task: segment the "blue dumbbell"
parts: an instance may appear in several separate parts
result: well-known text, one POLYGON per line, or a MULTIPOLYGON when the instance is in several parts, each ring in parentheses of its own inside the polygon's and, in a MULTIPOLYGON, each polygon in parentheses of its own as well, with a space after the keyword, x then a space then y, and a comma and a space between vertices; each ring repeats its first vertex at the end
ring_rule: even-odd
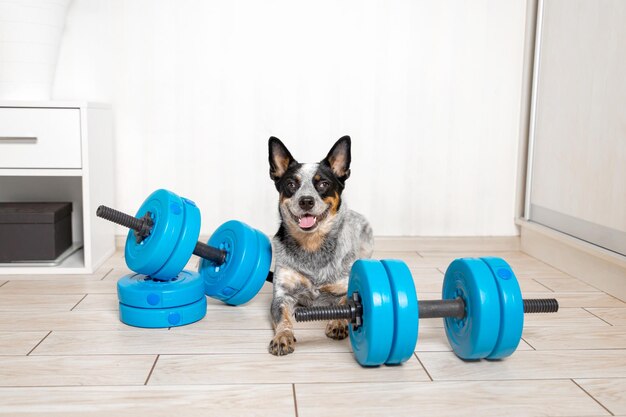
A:
POLYGON ((117 285, 121 321, 131 326, 154 328, 181 326, 200 320, 205 316, 207 306, 205 294, 232 305, 239 305, 247 302, 257 294, 268 277, 271 260, 271 246, 268 238, 263 233, 237 221, 229 221, 220 226, 209 240, 209 245, 197 241, 200 230, 200 213, 194 202, 166 190, 157 190, 146 199, 139 209, 135 217, 105 206, 100 206, 97 211, 98 216, 129 228, 125 249, 125 259, 128 267, 137 273, 126 275, 119 280, 117 285), (199 272, 183 271, 192 254, 200 256, 202 260, 199 272))
POLYGON ((455 354, 463 359, 501 359, 513 354, 521 340, 524 313, 545 313, 558 311, 558 302, 554 299, 522 299, 518 282, 510 267, 502 258, 481 258, 463 258, 454 260, 446 271, 443 284, 442 300, 418 301, 411 274, 406 264, 398 260, 359 260, 354 263, 349 279, 347 304, 341 306, 296 308, 295 313, 296 321, 347 319, 351 324, 349 328, 350 340, 356 360, 363 366, 375 366, 383 364, 398 364, 408 360, 414 351, 417 340, 419 318, 444 318, 446 335, 455 354))
POLYGON ((193 254, 202 257, 200 274, 204 281, 206 294, 221 300, 227 304, 238 305, 248 301, 257 294, 268 276, 271 262, 271 245, 267 236, 261 232, 239 221, 228 221, 219 227, 206 244, 198 241, 200 230, 200 212, 193 201, 181 197, 170 191, 161 189, 154 192, 145 200, 134 217, 106 206, 97 207, 97 216, 129 228, 125 249, 125 260, 131 270, 154 279, 165 281, 173 279, 179 275, 193 254))

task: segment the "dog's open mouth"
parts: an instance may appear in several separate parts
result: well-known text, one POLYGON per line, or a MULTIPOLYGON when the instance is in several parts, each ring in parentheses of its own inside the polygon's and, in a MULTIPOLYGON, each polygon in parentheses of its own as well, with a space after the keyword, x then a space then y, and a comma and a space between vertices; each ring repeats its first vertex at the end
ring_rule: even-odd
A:
POLYGON ((328 213, 328 209, 321 214, 317 216, 310 214, 305 214, 301 216, 297 216, 292 213, 290 213, 295 221, 302 230, 307 231, 311 231, 315 229, 319 223, 321 221, 325 218, 328 213))

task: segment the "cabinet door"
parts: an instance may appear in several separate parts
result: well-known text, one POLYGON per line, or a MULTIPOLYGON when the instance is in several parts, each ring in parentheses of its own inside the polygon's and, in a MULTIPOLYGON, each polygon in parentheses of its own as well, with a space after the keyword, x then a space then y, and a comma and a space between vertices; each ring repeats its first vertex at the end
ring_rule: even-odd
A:
POLYGON ((528 219, 613 251, 626 255, 626 0, 544 0, 539 3, 538 13, 533 96, 533 108, 530 127, 529 170, 525 215, 528 219))
POLYGON ((81 153, 80 110, 76 108, 22 108, 0 107, 0 168, 81 168, 81 153))

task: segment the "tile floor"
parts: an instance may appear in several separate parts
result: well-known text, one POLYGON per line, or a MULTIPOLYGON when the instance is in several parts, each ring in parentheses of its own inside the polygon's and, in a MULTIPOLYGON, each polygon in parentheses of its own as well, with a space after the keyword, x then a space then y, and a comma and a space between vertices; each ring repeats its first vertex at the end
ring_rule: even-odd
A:
POLYGON ((492 255, 504 257, 517 272, 525 297, 556 297, 562 306, 558 314, 528 316, 520 348, 511 358, 498 362, 462 362, 450 351, 441 320, 423 320, 420 325, 420 336, 414 357, 401 366, 364 369, 354 361, 348 341, 335 342, 324 336, 322 322, 296 325, 297 347, 295 354, 279 358, 268 355, 266 348, 272 334, 268 311, 272 291, 268 283, 250 304, 235 308, 210 300, 207 315, 201 322, 178 328, 153 330, 130 328, 117 320, 116 279, 128 272, 120 251, 91 276, 0 276, 0 416, 246 416, 376 416, 426 415, 475 416, 626 416, 626 303, 521 252, 508 239, 379 239, 375 258, 402 258, 411 267, 420 299, 438 299, 444 269, 454 257, 492 255))

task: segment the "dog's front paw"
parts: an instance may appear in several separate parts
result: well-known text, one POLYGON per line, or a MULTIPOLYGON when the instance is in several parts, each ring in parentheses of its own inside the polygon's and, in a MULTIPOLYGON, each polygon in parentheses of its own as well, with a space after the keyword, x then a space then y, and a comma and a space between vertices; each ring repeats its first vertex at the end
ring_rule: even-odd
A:
POLYGON ((345 339, 348 335, 348 324, 346 320, 330 320, 327 325, 325 331, 326 336, 332 339, 339 340, 345 339))
POLYGON ((296 339, 292 331, 283 331, 278 333, 277 333, 271 341, 268 349, 270 353, 277 356, 281 356, 289 354, 294 352, 296 339))

